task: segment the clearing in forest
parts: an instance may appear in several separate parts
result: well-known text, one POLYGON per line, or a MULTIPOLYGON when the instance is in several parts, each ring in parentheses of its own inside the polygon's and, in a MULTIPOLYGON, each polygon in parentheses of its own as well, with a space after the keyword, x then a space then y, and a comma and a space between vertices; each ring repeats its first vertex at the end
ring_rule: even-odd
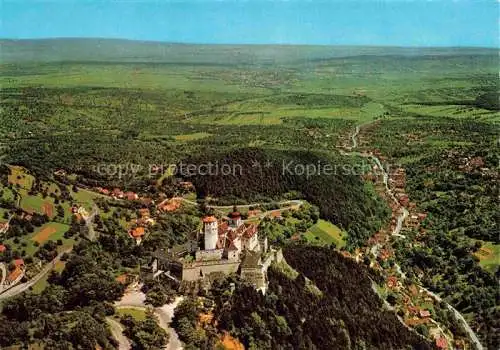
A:
POLYGON ((64 234, 68 230, 68 225, 53 222, 43 225, 32 237, 31 240, 37 242, 41 244, 45 242, 50 239, 53 240, 62 239, 64 234))
POLYGON ((305 233, 305 237, 308 241, 313 242, 327 244, 335 243, 338 248, 345 246, 344 237, 340 228, 333 224, 327 221, 323 220, 319 220, 316 224, 309 228, 309 230, 305 233))

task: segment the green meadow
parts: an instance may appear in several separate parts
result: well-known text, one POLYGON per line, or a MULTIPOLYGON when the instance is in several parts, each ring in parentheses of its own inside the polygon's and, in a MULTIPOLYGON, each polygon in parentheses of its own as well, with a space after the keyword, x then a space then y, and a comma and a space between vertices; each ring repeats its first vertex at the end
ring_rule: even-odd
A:
POLYGON ((305 234, 305 238, 312 243, 325 244, 330 244, 335 243, 337 248, 342 248, 345 244, 345 233, 342 233, 341 229, 329 222, 324 220, 319 220, 316 224, 311 227, 305 234))

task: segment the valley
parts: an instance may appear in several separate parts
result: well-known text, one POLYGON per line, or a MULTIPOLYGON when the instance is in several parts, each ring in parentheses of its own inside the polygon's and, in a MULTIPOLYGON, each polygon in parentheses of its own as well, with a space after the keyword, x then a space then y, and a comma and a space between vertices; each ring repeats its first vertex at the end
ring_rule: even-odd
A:
MULTIPOLYGON (((2 62, 0 66, 0 135, 2 139, 0 173, 0 303, 0 347, 12 349, 29 348, 71 349, 76 343, 82 348, 160 348, 170 343, 171 348, 204 349, 230 347, 241 349, 308 348, 341 348, 498 349, 498 185, 498 51, 493 49, 413 49, 376 47, 184 45, 97 39, 55 39, 47 41, 2 41, 2 62), (200 273, 187 279, 172 267, 179 258, 183 266, 214 264, 199 257, 208 254, 205 220, 208 216, 223 226, 254 227, 260 244, 284 256, 267 265, 265 256, 230 273, 200 273), (247 278, 240 270, 265 266, 265 276, 247 278), (122 297, 135 293, 145 298, 137 305, 124 302, 122 297), (142 314, 121 310, 140 306, 142 314), (242 220, 232 224, 236 212, 242 220)), ((224 232, 224 242, 237 242, 230 230, 224 232)), ((255 248, 237 249, 242 258, 255 248)), ((232 247, 224 244, 223 262, 232 247)))

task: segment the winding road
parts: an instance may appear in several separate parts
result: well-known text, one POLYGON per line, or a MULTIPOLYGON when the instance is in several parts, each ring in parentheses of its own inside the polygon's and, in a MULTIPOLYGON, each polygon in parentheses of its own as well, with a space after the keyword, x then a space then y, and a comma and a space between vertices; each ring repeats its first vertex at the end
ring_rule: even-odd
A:
POLYGON ((2 274, 2 278, 0 284, 0 293, 3 289, 3 286, 7 275, 7 271, 4 263, 0 262, 0 269, 2 274))
MULTIPOLYGON (((173 302, 153 309, 154 314, 158 319, 158 325, 169 334, 169 343, 164 348, 164 350, 182 350, 182 344, 178 337, 178 336, 174 329, 169 326, 173 316, 175 307, 184 299, 181 297, 177 297, 173 302)), ((115 302, 115 307, 118 308, 138 308, 136 309, 146 310, 150 307, 145 304, 146 295, 138 288, 136 288, 125 293, 123 297, 119 301, 115 302)), ((126 342, 120 341, 119 336, 115 336, 115 338, 120 344, 120 350, 122 349, 122 346, 126 346, 126 342)), ((114 331, 117 331, 116 327, 114 331)))
POLYGON ((92 209, 92 213, 87 217, 85 219, 85 224, 87 228, 88 232, 88 239, 92 241, 95 241, 96 236, 95 231, 93 227, 93 221, 95 217, 99 212, 99 211, 98 207, 94 204, 92 209))
MULTIPOLYGON (((443 302, 446 306, 453 314, 456 320, 461 323, 471 342, 476 350, 484 350, 484 348, 480 342, 476 334, 468 324, 462 314, 438 295, 432 292, 424 287, 420 286, 420 289, 424 291, 439 302, 443 302)), ((388 182, 389 177, 386 171, 377 157, 373 155, 369 155, 369 156, 383 173, 383 181, 388 194, 399 206, 399 202, 390 188, 388 182)), ((391 235, 406 238, 405 236, 400 234, 402 228, 402 224, 409 214, 408 210, 402 206, 402 212, 398 217, 396 226, 391 235)), ((351 135, 352 145, 351 150, 357 147, 358 143, 356 139, 360 131, 360 127, 356 126, 355 132, 351 135)), ((396 268, 401 278, 405 280, 406 276, 398 265, 396 264, 396 268)), ((364 156, 362 154, 353 152, 351 153, 341 152, 346 155, 364 156)))
POLYGON ((110 317, 106 317, 106 320, 110 328, 112 335, 118 343, 119 344, 118 349, 121 350, 130 350, 131 348, 131 344, 129 340, 123 333, 124 329, 122 325, 117 321, 110 317))
POLYGON ((55 263, 59 261, 63 254, 71 252, 71 248, 59 253, 50 263, 46 264, 40 272, 28 281, 24 283, 15 285, 11 288, 0 294, 0 300, 12 297, 22 293, 27 290, 34 285, 53 269, 55 263))
MULTIPOLYGON (((281 207, 276 209, 270 210, 260 213, 257 217, 261 219, 273 213, 271 212, 288 210, 294 208, 300 207, 304 204, 303 200, 294 199, 296 200, 287 200, 276 203, 281 206, 286 204, 286 207, 281 207)), ((182 197, 174 197, 169 199, 166 199, 157 206, 161 206, 170 200, 179 200, 195 206, 199 206, 199 203, 182 197)), ((245 208, 256 207, 270 204, 272 203, 260 202, 261 203, 256 203, 237 205, 235 207, 241 208, 245 208)), ((208 208, 215 209, 220 211, 225 210, 231 210, 235 205, 221 206, 211 205, 207 205, 208 208)), ((246 220, 251 220, 255 218, 253 217, 246 220)))

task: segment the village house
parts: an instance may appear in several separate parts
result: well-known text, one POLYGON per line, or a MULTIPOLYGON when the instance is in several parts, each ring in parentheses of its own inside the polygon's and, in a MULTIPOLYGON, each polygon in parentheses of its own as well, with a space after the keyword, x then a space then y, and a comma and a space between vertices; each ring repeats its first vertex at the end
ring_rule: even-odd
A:
POLYGON ((11 285, 17 282, 21 277, 23 273, 23 271, 20 267, 16 266, 8 275, 6 279, 5 280, 5 284, 7 285, 11 285))
POLYGON ((6 251, 7 249, 5 245, 1 244, 0 245, 0 253, 2 253, 6 251))
POLYGON ((178 199, 171 199, 163 202, 158 206, 158 209, 165 212, 171 212, 177 210, 181 205, 181 201, 178 199))
POLYGON ((436 348, 437 347, 439 349, 448 349, 448 343, 445 337, 439 336, 435 339, 436 348))
POLYGON ((6 233, 8 231, 9 227, 9 223, 7 222, 3 223, 0 223, 0 234, 6 233))
POLYGON ((392 251, 386 248, 382 248, 380 251, 379 257, 382 261, 386 261, 393 256, 393 255, 392 251))
POLYGON ((387 284, 388 288, 394 290, 399 288, 399 286, 398 282, 397 277, 393 276, 389 276, 387 279, 387 284))
POLYGON ((25 264, 23 259, 14 259, 13 262, 14 267, 12 271, 10 271, 10 272, 5 280, 5 284, 8 286, 17 283, 22 277, 24 273, 24 270, 25 264))
POLYGON ((420 310, 419 309, 419 314, 421 318, 427 318, 431 316, 430 312, 427 310, 422 310, 424 309, 420 310))
POLYGON ((122 192, 119 188, 115 188, 115 190, 114 188, 111 194, 113 198, 118 199, 122 199, 124 195, 123 190, 122 192))
POLYGON ((96 189, 98 192, 107 196, 110 194, 110 191, 107 189, 99 187, 96 188, 96 189))
POLYGON ((139 245, 142 241, 143 237, 145 234, 145 228, 141 226, 139 226, 129 230, 129 235, 134 239, 135 239, 137 244, 139 245))
POLYGON ((137 194, 134 192, 129 191, 125 193, 124 193, 123 197, 128 200, 130 201, 134 200, 138 200, 139 198, 138 194, 137 194))

